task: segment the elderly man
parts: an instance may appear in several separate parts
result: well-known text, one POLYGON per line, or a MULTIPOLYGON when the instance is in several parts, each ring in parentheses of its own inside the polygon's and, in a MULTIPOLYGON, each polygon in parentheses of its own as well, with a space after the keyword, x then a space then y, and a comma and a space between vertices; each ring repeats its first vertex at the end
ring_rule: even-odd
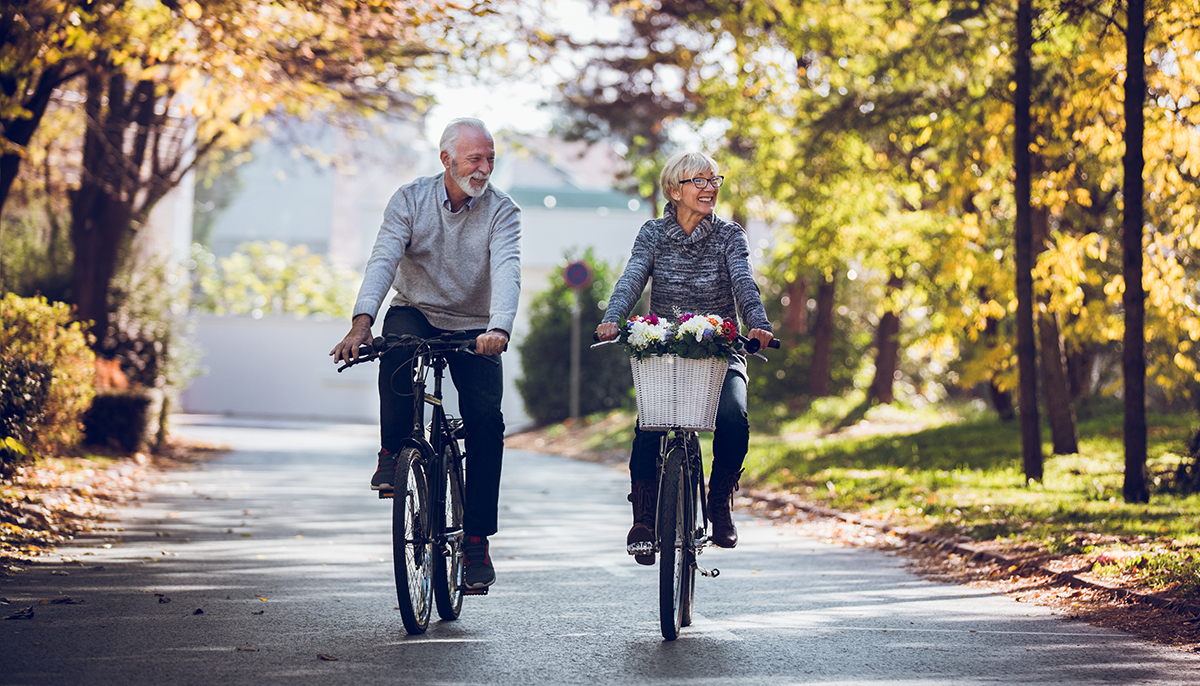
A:
MULTIPOLYGON (((489 184, 495 158, 493 138, 479 119, 459 118, 448 123, 441 138, 440 157, 445 173, 419 179, 400 188, 392 197, 368 262, 355 307, 350 331, 330 353, 336 363, 357 358, 359 346, 370 343, 372 322, 391 286, 397 291, 384 317, 382 334, 412 334, 427 338, 450 330, 476 334, 476 351, 493 361, 470 355, 456 355, 450 361, 451 376, 459 394, 460 410, 466 431, 467 475, 464 509, 464 585, 469 589, 485 589, 496 580, 486 538, 496 532, 504 427, 501 405, 503 383, 499 357, 510 339, 520 291, 520 209, 510 197, 489 184)), ((405 362, 387 355, 380 362, 381 447, 371 489, 392 489, 400 442, 411 433, 413 422, 413 399, 397 394, 390 381, 405 362)))

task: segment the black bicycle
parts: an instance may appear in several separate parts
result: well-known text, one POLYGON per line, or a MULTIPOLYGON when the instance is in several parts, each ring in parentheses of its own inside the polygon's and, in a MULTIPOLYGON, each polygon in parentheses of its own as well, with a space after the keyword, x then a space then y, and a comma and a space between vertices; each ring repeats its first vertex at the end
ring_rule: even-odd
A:
POLYGON ((442 383, 448 354, 474 354, 475 337, 452 331, 430 339, 409 335, 392 335, 375 338, 371 347, 360 347, 360 357, 339 367, 339 372, 353 365, 374 360, 386 354, 409 354, 414 362, 411 389, 414 402, 414 426, 411 434, 403 440, 398 454, 394 490, 379 490, 380 499, 393 499, 392 535, 397 596, 404 625, 409 635, 426 632, 434 604, 441 620, 456 620, 461 612, 464 595, 487 595, 487 589, 465 589, 463 582, 463 518, 464 484, 463 454, 459 442, 465 435, 461 419, 447 414, 442 403, 442 383), (429 425, 424 424, 426 405, 432 410, 429 425), (432 392, 427 392, 430 371, 433 377, 432 392))
MULTIPOLYGON (((720 574, 718 569, 704 569, 696 560, 706 546, 711 545, 702 459, 698 433, 695 428, 671 426, 662 439, 657 464, 659 473, 655 539, 653 543, 633 544, 628 552, 632 555, 659 554, 659 614, 662 637, 667 640, 676 640, 681 629, 692 624, 696 572, 713 579, 720 574)), ((745 353, 766 360, 758 352, 761 345, 758 340, 739 336, 745 353)), ((779 339, 772 339, 767 346, 779 349, 779 339)))

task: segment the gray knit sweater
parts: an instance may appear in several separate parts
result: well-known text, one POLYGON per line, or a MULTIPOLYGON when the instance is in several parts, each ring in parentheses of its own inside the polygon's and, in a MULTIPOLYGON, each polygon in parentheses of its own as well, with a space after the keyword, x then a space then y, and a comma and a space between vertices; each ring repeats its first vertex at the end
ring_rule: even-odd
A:
MULTIPOLYGON (((713 214, 703 219, 689 236, 677 222, 675 204, 668 203, 661 218, 650 220, 643 225, 635 241, 630 258, 608 302, 603 322, 618 322, 632 311, 648 280, 652 277, 649 308, 650 313, 673 320, 681 313, 712 314, 744 323, 748 328, 772 331, 751 266, 745 230, 738 224, 725 221, 713 214)), ((731 360, 734 366, 744 371, 744 360, 731 360)))
POLYGON ((464 210, 453 214, 442 204, 445 194, 443 174, 419 179, 398 189, 387 205, 381 227, 369 259, 353 313, 375 316, 390 287, 398 291, 390 305, 416 307, 436 327, 449 330, 500 329, 511 335, 520 293, 520 207, 507 195, 491 185, 464 210))

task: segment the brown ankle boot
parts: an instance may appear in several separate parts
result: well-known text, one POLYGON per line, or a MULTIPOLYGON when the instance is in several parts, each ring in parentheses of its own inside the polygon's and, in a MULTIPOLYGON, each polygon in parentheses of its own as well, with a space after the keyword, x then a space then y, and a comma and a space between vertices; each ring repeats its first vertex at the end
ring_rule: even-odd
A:
POLYGON ((655 565, 654 545, 657 498, 657 484, 655 479, 639 479, 633 481, 628 499, 632 504, 634 523, 627 536, 627 551, 634 556, 637 563, 644 565, 655 565))
POLYGON ((732 548, 736 546, 738 538, 731 514, 731 500, 733 492, 739 488, 738 482, 743 470, 731 472, 714 468, 709 480, 708 504, 708 515, 712 525, 712 533, 710 539, 715 546, 723 548, 732 548))

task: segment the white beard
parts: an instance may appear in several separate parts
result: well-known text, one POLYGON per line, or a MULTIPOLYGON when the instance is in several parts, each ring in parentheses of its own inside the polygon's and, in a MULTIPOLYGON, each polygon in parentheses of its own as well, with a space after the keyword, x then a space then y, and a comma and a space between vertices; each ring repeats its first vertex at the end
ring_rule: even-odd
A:
POLYGON ((469 177, 460 176, 455 170, 456 165, 453 161, 449 170, 451 177, 463 192, 470 197, 479 197, 487 188, 490 183, 490 175, 486 175, 479 173, 474 174, 469 177), (471 179, 482 180, 485 182, 480 188, 476 189, 470 183, 471 179))

